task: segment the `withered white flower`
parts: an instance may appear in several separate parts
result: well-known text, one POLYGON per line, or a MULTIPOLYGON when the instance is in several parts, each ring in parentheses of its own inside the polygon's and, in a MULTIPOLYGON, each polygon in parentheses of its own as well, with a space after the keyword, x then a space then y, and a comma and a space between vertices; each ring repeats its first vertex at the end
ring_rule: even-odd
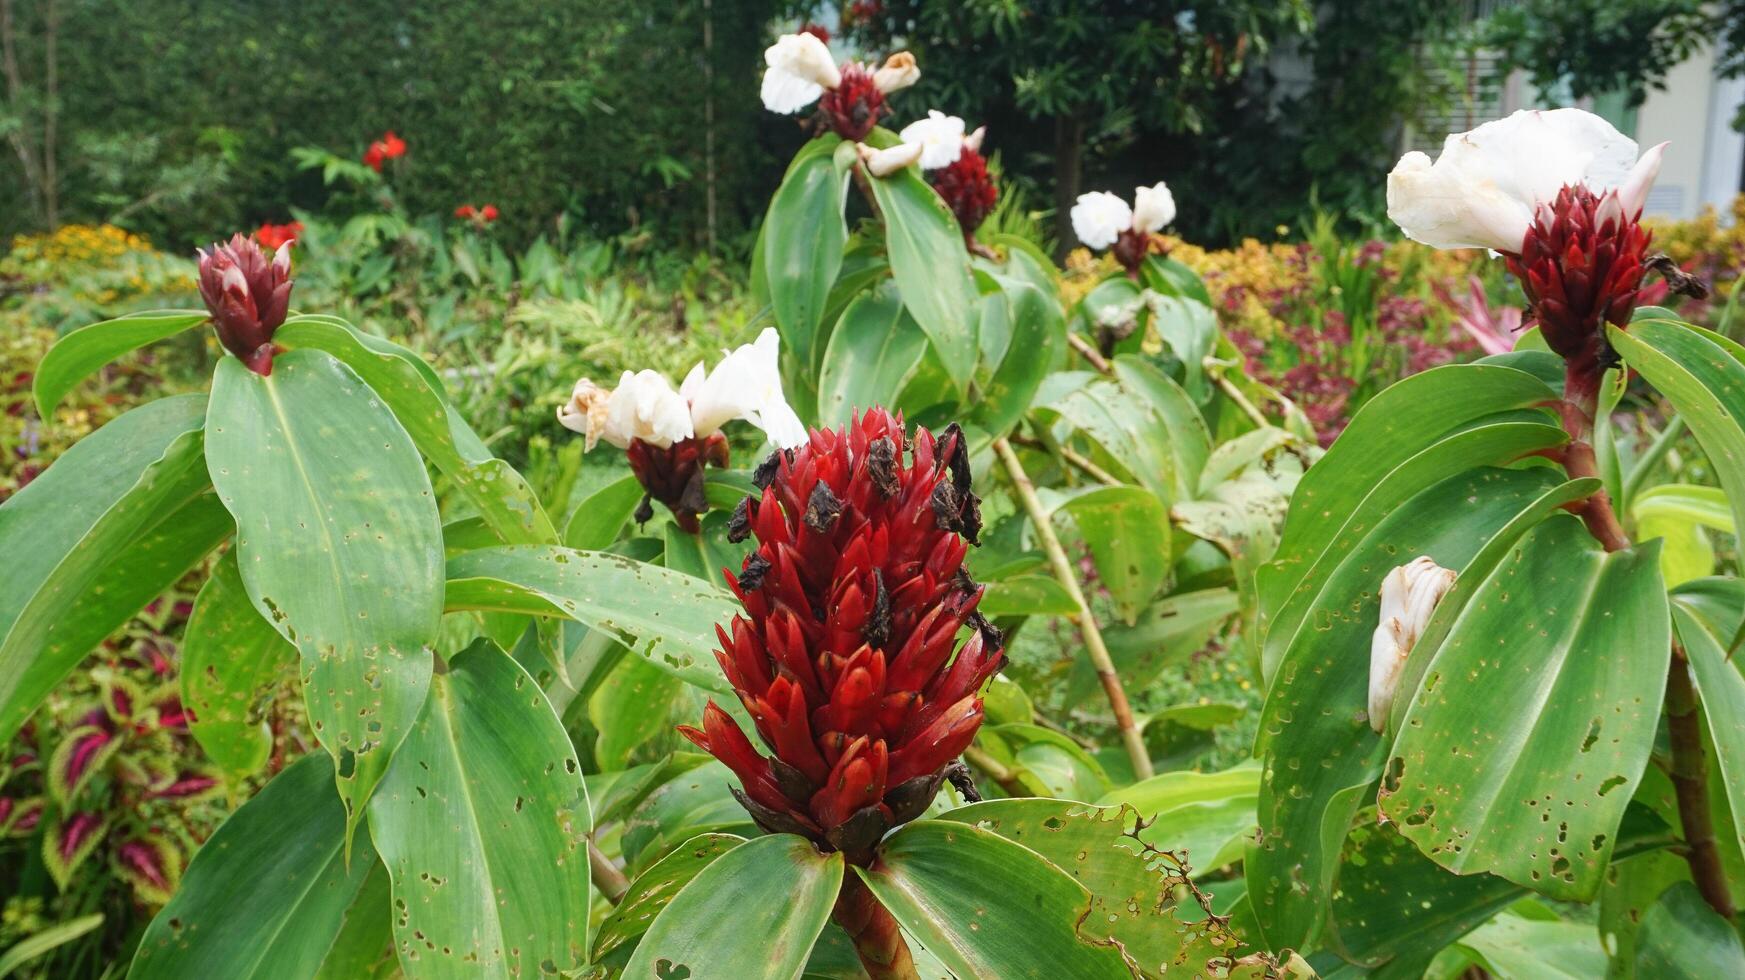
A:
POLYGON ((875 86, 882 94, 889 94, 913 85, 919 80, 920 72, 914 57, 910 52, 899 52, 889 56, 884 65, 875 71, 873 78, 875 86))
POLYGON ((858 145, 858 152, 868 170, 876 177, 885 177, 922 160, 924 148, 921 144, 904 142, 884 149, 875 149, 864 143, 858 145))
POLYGON ((915 144, 921 146, 920 163, 923 171, 945 167, 957 161, 965 146, 965 122, 959 117, 947 115, 936 110, 929 110, 927 118, 915 121, 902 129, 898 135, 904 144, 915 144))
POLYGON ((684 398, 674 391, 666 378, 657 372, 645 369, 638 372, 625 371, 606 403, 606 418, 600 436, 622 450, 637 440, 663 448, 692 437, 694 432, 689 407, 684 398))
POLYGON ((1380 623, 1372 638, 1368 706, 1368 717, 1372 728, 1378 732, 1385 731, 1405 662, 1422 633, 1437 605, 1454 583, 1457 572, 1439 566, 1429 556, 1420 556, 1409 563, 1395 568, 1384 577, 1380 592, 1380 623))
POLYGON ((765 107, 771 111, 787 114, 796 112, 820 98, 824 90, 837 88, 841 81, 840 71, 827 46, 815 35, 808 33, 783 35, 765 51, 766 70, 762 80, 760 94, 765 107))
POLYGON ((1578 108, 1523 110, 1467 132, 1448 135, 1436 162, 1417 150, 1404 155, 1388 177, 1388 215, 1410 238, 1438 248, 1480 247, 1511 253, 1518 252, 1538 208, 1553 201, 1565 185, 1585 184, 1597 194, 1616 189, 1623 215, 1633 219, 1640 211, 1660 167, 1665 144, 1657 145, 1638 157, 1638 145, 1601 118, 1578 108))
POLYGON ((595 384, 590 380, 585 378, 577 381, 569 400, 557 409, 557 419, 564 427, 585 436, 585 450, 591 451, 605 432, 608 403, 612 392, 595 384))

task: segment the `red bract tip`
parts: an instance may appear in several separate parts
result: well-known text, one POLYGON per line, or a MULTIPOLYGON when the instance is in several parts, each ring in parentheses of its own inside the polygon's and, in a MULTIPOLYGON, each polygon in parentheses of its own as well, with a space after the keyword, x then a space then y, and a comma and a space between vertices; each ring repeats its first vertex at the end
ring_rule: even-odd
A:
POLYGON ((221 343, 258 375, 269 375, 276 348, 271 341, 274 333, 286 317, 292 283, 290 276, 290 243, 282 244, 270 261, 256 240, 237 234, 226 244, 216 244, 198 252, 199 289, 221 343))
POLYGON ((763 756, 728 714, 711 704, 701 728, 680 731, 736 772, 745 790, 739 797, 757 822, 768 831, 800 833, 863 864, 887 829, 921 815, 937 791, 951 762, 972 740, 982 718, 978 691, 1003 663, 1001 636, 975 609, 981 590, 963 570, 964 556, 980 530, 979 501, 971 491, 968 453, 961 431, 952 425, 937 438, 921 429, 911 443, 899 418, 875 408, 839 431, 813 431, 806 446, 772 454, 753 476, 762 494, 742 500, 728 528, 732 541, 755 535, 759 546, 727 580, 745 610, 717 634, 722 646, 717 658, 771 756, 763 756))
POLYGON ((928 172, 934 188, 956 217, 966 240, 970 240, 993 208, 997 199, 997 189, 988 171, 986 160, 979 152, 966 146, 955 162, 944 167, 928 172))
POLYGON ((865 66, 851 62, 840 67, 841 80, 837 87, 824 92, 819 102, 820 114, 826 127, 834 131, 844 139, 857 142, 863 140, 889 111, 883 93, 875 83, 874 76, 865 66))
POLYGON ((1610 348, 1605 339, 1604 324, 1627 325, 1635 308, 1651 235, 1639 222, 1640 214, 1625 214, 1614 190, 1601 196, 1584 185, 1565 186, 1550 205, 1540 207, 1518 253, 1504 256, 1508 267, 1521 283, 1529 303, 1529 313, 1537 322, 1548 347, 1566 359, 1601 365, 1610 359, 1610 348))

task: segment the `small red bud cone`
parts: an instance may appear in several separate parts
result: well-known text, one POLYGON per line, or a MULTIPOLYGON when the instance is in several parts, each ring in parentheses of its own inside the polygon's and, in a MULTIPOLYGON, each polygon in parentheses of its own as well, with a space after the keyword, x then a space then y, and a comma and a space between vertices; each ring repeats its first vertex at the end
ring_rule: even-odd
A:
POLYGON ((1505 255, 1507 267, 1519 280, 1548 347, 1568 361, 1602 367, 1611 357, 1603 324, 1626 326, 1637 304, 1650 232, 1639 224, 1640 212, 1626 215, 1615 191, 1600 195, 1584 185, 1564 186, 1552 204, 1541 206, 1524 239, 1519 254, 1505 255))
POLYGON ((216 244, 198 252, 198 286, 221 343, 251 370, 263 376, 271 373, 272 359, 277 350, 271 338, 286 316, 292 283, 290 275, 290 243, 282 244, 270 261, 257 241, 238 233, 226 244, 216 244))
POLYGON ((863 140, 889 111, 884 95, 876 85, 873 73, 864 66, 853 62, 841 66, 841 80, 837 87, 824 92, 819 103, 819 113, 824 125, 845 139, 857 142, 863 140))
POLYGON ((929 172, 929 176, 936 191, 956 217, 967 241, 973 241, 974 234, 992 210, 997 200, 997 189, 988 171, 986 159, 977 151, 965 146, 956 161, 944 167, 929 172))
MULTIPOLYGON (((708 509, 703 471, 706 464, 724 468, 729 464, 729 447, 724 435, 717 432, 703 439, 692 438, 673 443, 670 447, 662 448, 638 439, 632 441, 626 452, 632 470, 650 498, 663 504, 673 515, 681 528, 690 533, 699 533, 699 516, 708 509)), ((652 516, 651 512, 639 512, 638 521, 644 521, 652 516)))
POLYGON ((735 771, 744 790, 735 794, 766 831, 799 833, 864 865, 886 830, 921 815, 940 787, 947 767, 972 741, 982 718, 981 687, 1003 663, 1001 636, 975 609, 983 590, 961 568, 968 546, 980 532, 979 502, 971 491, 966 445, 955 425, 937 438, 920 429, 910 447, 899 418, 876 408, 840 431, 814 431, 806 446, 772 455, 754 477, 763 494, 742 502, 730 526, 730 538, 755 535, 759 546, 727 580, 745 607, 728 628, 720 628, 718 660, 771 756, 762 755, 728 714, 711 702, 701 728, 681 727, 681 732, 735 771), (960 646, 957 634, 967 625, 973 632, 960 646))

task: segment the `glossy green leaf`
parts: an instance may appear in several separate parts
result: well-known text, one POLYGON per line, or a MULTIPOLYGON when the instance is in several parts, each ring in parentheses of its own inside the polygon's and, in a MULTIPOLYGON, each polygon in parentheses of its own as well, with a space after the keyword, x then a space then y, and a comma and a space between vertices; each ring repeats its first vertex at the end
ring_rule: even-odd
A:
POLYGON ((347 822, 345 809, 332 792, 333 764, 324 753, 313 753, 292 764, 231 816, 193 857, 172 900, 153 919, 141 940, 128 976, 134 980, 184 980, 191 977, 266 978, 314 976, 331 955, 377 862, 367 831, 356 834, 346 861, 347 822))
POLYGON ((1671 640, 1667 604, 1654 543, 1608 556, 1575 517, 1559 515, 1529 533, 1477 589, 1431 660, 1399 730, 1380 800, 1382 811, 1432 859, 1458 873, 1489 871, 1553 897, 1585 901, 1595 896, 1616 841, 1620 822, 1653 747, 1671 640))
POLYGON ((1138 487, 1110 486, 1097 488, 1071 498, 1060 508, 1071 516, 1090 551, 1102 584, 1108 591, 1118 613, 1129 626, 1136 622, 1138 615, 1167 578, 1170 567, 1170 553, 1159 544, 1168 539, 1169 515, 1155 494, 1138 487))
POLYGON ((1482 967, 1499 980, 1586 980, 1605 975, 1606 955, 1591 924, 1557 919, 1532 919, 1513 914, 1502 914, 1461 939, 1460 948, 1474 956, 1482 967))
POLYGON ((1100 460, 1108 463, 1117 473, 1152 491, 1167 506, 1174 502, 1177 481, 1173 437, 1166 421, 1145 395, 1130 390, 1113 380, 1074 373, 1067 393, 1046 406, 1084 436, 1100 452, 1100 460))
POLYGON ((1147 298, 1152 328, 1183 366, 1185 391, 1197 401, 1204 402, 1210 394, 1204 367, 1205 360, 1213 351, 1218 333, 1216 317, 1211 308, 1203 301, 1170 295, 1154 295, 1147 298))
POLYGON ((1079 612, 1077 602, 1058 581, 1048 575, 1024 574, 987 583, 985 593, 977 608, 986 616, 996 618, 1006 616, 1074 616, 1079 612))
POLYGON ((676 893, 648 928, 623 974, 627 978, 667 978, 685 976, 693 980, 788 979, 798 975, 829 918, 845 872, 841 853, 821 854, 810 842, 795 835, 768 835, 747 841, 710 862, 676 893))
POLYGON ((1013 799, 977 803, 941 814, 941 820, 965 823, 1030 848, 1083 885, 1091 897, 1090 914, 1078 928, 1079 936, 1118 943, 1145 977, 1209 972, 1211 961, 1229 954, 1238 940, 1219 923, 1208 920, 1178 855, 1158 848, 1140 828, 1143 818, 1130 806, 1095 807, 1063 800, 1013 799))
POLYGON ((977 352, 976 314, 979 300, 962 234, 953 215, 915 167, 906 167, 888 176, 868 179, 885 223, 887 249, 893 275, 903 303, 932 344, 955 390, 964 390, 976 368, 977 352))
POLYGON ((102 913, 93 913, 53 925, 35 932, 28 937, 15 943, 0 953, 0 978, 10 977, 21 967, 61 946, 74 941, 98 928, 105 921, 102 913))
POLYGON ((277 357, 270 377, 257 376, 232 357, 219 360, 207 423, 208 466, 218 494, 237 521, 238 568, 254 607, 300 650, 303 685, 314 733, 339 766, 339 790, 354 826, 363 815, 361 809, 425 701, 443 596, 441 527, 428 475, 411 438, 376 394, 349 368, 323 351, 302 348, 277 357))
POLYGON ((818 354, 814 349, 820 318, 842 262, 843 248, 847 240, 844 210, 851 164, 856 160, 853 147, 831 133, 810 141, 795 157, 770 204, 763 226, 761 257, 765 283, 783 343, 801 365, 813 365, 818 354))
POLYGON ((1745 525, 1745 433, 1740 420, 1745 418, 1745 366, 1726 340, 1692 325, 1672 320, 1645 319, 1631 322, 1627 330, 1609 326, 1608 337, 1628 366, 1636 370, 1666 397, 1686 422, 1707 456, 1733 508, 1735 526, 1745 525))
POLYGON ((690 575, 611 554, 542 546, 518 546, 482 550, 455 556, 448 565, 447 605, 449 609, 482 609, 567 617, 614 636, 650 661, 693 684, 725 692, 725 683, 712 656, 717 645, 715 625, 727 623, 739 606, 732 594, 690 575))
MULTIPOLYGON (((975 423, 997 436, 1007 433, 1025 417, 1039 387, 1065 344, 1065 322, 1056 292, 1027 279, 998 276, 1000 293, 984 298, 984 303, 999 303, 1009 328, 998 357, 990 358, 984 344, 983 356, 991 368, 991 374, 979 392, 970 416, 975 423)), ((1022 265, 1024 253, 1014 250, 1009 265, 1022 265)), ((981 318, 984 337, 989 316, 985 312, 981 318)))
POLYGON ((181 699, 192 712, 190 731, 208 756, 232 782, 258 772, 266 762, 273 743, 262 714, 266 699, 296 674, 297 650, 256 611, 246 592, 232 550, 220 560, 197 596, 181 642, 181 699))
POLYGON ((1210 433, 1203 417, 1186 391, 1165 373, 1148 361, 1134 355, 1122 355, 1114 360, 1116 376, 1124 389, 1144 398, 1162 421, 1169 435, 1169 450, 1172 458, 1175 493, 1173 499, 1184 500, 1194 498, 1205 485, 1205 470, 1212 454, 1210 433))
POLYGON ((1186 297, 1209 307, 1212 303, 1208 290, 1198 274, 1190 267, 1177 260, 1158 255, 1148 255, 1141 266, 1141 275, 1147 287, 1161 293, 1186 297))
POLYGON ((555 543, 558 535, 531 487, 508 463, 492 456, 447 401, 439 379, 416 354, 389 341, 365 334, 339 318, 322 316, 290 317, 275 335, 275 341, 289 348, 307 347, 325 351, 351 368, 388 406, 423 455, 449 479, 505 544, 555 543))
POLYGON ((1630 511, 1636 538, 1643 540, 1664 538, 1661 556, 1662 572, 1669 587, 1712 574, 1715 568, 1715 551, 1704 529, 1709 528, 1728 534, 1735 533, 1733 513, 1724 491, 1716 487, 1687 484, 1666 484, 1650 488, 1636 495, 1631 502, 1630 511))
POLYGON ((188 569, 227 532, 227 522, 200 498, 209 487, 202 455, 205 400, 196 394, 151 402, 114 419, 77 444, 0 507, 0 555, 6 556, 6 586, 0 590, 0 740, 10 739, 40 702, 101 640, 188 569))
POLYGON ((1217 869, 1240 857, 1244 841, 1253 833, 1261 772, 1260 764, 1250 761, 1219 772, 1173 771, 1109 791, 1096 802, 1102 805, 1128 804, 1150 823, 1139 834, 1149 845, 1171 852, 1196 871, 1217 869))
POLYGON ((1031 849, 976 826, 945 820, 924 820, 904 825, 885 839, 871 869, 853 868, 900 925, 958 977, 1121 979, 1130 975, 1119 951, 1107 940, 1106 924, 1091 917, 1096 900, 1080 882, 1031 849))
POLYGON ((659 914, 689 882, 718 858, 744 843, 746 838, 728 834, 702 834, 686 842, 656 863, 630 883, 629 889, 600 925, 593 940, 593 956, 597 962, 625 943, 640 938, 659 914))
MULTIPOLYGON (((1369 784, 1380 774, 1388 745, 1371 728, 1366 714, 1370 639, 1379 620, 1377 593, 1383 577, 1393 568, 1423 554, 1460 573, 1454 590, 1473 587, 1516 539, 1575 494, 1546 469, 1515 470, 1480 469, 1445 480, 1413 496, 1379 520, 1326 576, 1304 618, 1312 627, 1298 632, 1283 656, 1260 719, 1256 751, 1267 762, 1258 809, 1261 834, 1244 865, 1254 909, 1268 948, 1306 948, 1316 934, 1335 872, 1340 844, 1369 784)), ((1452 591, 1436 615, 1451 617, 1465 599, 1452 591)), ((1405 700, 1414 688, 1402 680, 1398 699, 1405 700)), ((1428 654, 1434 642, 1420 639, 1419 653, 1428 654)))
MULTIPOLYGON (((1213 634, 1239 610, 1237 593, 1229 588, 1221 587, 1171 595, 1148 605, 1132 625, 1115 624, 1105 629, 1104 638, 1122 681, 1131 689, 1143 689, 1171 664, 1180 663, 1206 647, 1213 634)), ((1067 703, 1079 703, 1097 693, 1099 681, 1087 657, 1075 660, 1068 686, 1067 703)))
POLYGON ((891 405, 919 369, 927 350, 928 338, 904 306, 894 282, 888 281, 850 301, 830 336, 818 380, 818 419, 825 426, 839 426, 872 407, 891 405))
POLYGON ((589 698, 589 716, 598 732, 595 744, 595 762, 603 768, 614 769, 623 767, 637 748, 654 738, 670 733, 676 721, 693 722, 689 717, 673 718, 675 711, 690 712, 690 698, 681 699, 687 687, 682 680, 639 657, 624 657, 604 679, 589 698))
POLYGON ((370 827, 391 879, 395 903, 394 936, 402 968, 411 977, 516 977, 575 968, 586 962, 589 892, 585 835, 591 828, 589 807, 573 747, 536 683, 494 644, 482 640, 451 660, 449 672, 434 677, 429 702, 369 805, 370 827))
POLYGON ((115 358, 176 334, 208 320, 210 316, 203 310, 157 310, 139 312, 76 329, 60 337, 38 364, 33 378, 33 393, 39 416, 46 421, 52 419, 54 411, 69 390, 115 358))
POLYGON ((564 545, 580 550, 602 550, 611 546, 629 523, 645 495, 645 491, 634 474, 628 474, 596 491, 578 505, 564 531, 564 545))
MULTIPOLYGON (((1718 768, 1734 823, 1731 829, 1735 847, 1745 849, 1745 675, 1741 674, 1738 660, 1728 655, 1722 634, 1710 622, 1694 612, 1685 596, 1675 596, 1673 609, 1674 625, 1685 653, 1713 748, 1712 764, 1718 768)), ((1716 832, 1725 834, 1727 829, 1718 827, 1716 832)))
POLYGON ((1745 976, 1745 946, 1734 927, 1710 908, 1690 882, 1680 882, 1667 889, 1650 909, 1642 921, 1635 954, 1635 972, 1638 977, 1657 980, 1676 978, 1695 980, 1745 976))
POLYGON ((620 847, 634 877, 689 840, 703 833, 726 833, 751 837, 760 833, 745 810, 730 793, 730 787, 739 787, 738 779, 721 763, 707 757, 702 764, 669 768, 661 774, 671 776, 644 796, 625 819, 620 847))

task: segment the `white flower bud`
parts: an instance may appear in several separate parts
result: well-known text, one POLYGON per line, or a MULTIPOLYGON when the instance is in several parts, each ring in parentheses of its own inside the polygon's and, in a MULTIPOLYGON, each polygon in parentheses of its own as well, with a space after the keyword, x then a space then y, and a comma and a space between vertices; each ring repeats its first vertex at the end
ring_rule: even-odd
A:
POLYGON ((921 76, 914 56, 908 52, 899 52, 888 57, 884 65, 875 71, 873 77, 875 87, 882 93, 887 95, 915 84, 921 76))
POLYGON ((1392 570, 1383 580, 1380 592, 1380 623, 1372 638, 1368 708, 1368 717, 1372 728, 1379 733, 1385 731, 1405 662, 1440 601, 1454 583, 1457 572, 1438 566, 1429 556, 1422 556, 1392 570))
POLYGON ((1137 188, 1131 226, 1136 230, 1147 233, 1157 232, 1174 220, 1176 213, 1176 206, 1172 194, 1164 182, 1160 181, 1153 186, 1137 188))
POLYGON ((766 70, 762 81, 760 94, 765 107, 771 111, 787 114, 796 112, 820 98, 825 89, 834 89, 841 81, 840 71, 825 44, 817 36, 807 33, 784 35, 765 51, 766 70))
POLYGON ((674 391, 665 377, 651 369, 634 373, 625 371, 618 386, 608 399, 606 419, 600 436, 618 448, 628 448, 632 441, 638 440, 660 448, 668 448, 675 442, 690 438, 693 433, 690 409, 684 398, 674 391))
POLYGON ((873 176, 882 178, 914 164, 922 158, 924 147, 918 143, 903 143, 881 150, 877 150, 863 143, 858 145, 858 151, 861 159, 873 176))
POLYGON ((1080 195, 1070 213, 1075 234, 1083 244, 1094 249, 1103 249, 1113 244, 1119 235, 1132 227, 1133 215, 1131 208, 1124 200, 1108 192, 1091 192, 1080 195))

